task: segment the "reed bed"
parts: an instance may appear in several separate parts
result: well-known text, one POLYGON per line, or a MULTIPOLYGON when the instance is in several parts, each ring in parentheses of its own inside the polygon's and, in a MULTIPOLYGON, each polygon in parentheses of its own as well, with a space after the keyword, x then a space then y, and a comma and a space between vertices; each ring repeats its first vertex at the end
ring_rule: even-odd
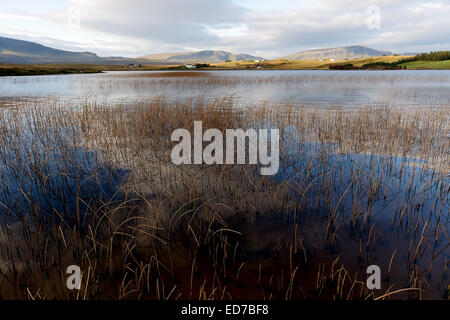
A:
POLYGON ((339 108, 320 109, 271 105, 264 103, 237 108, 231 96, 217 99, 191 99, 175 102, 162 98, 123 104, 107 104, 85 101, 74 106, 59 100, 19 101, 0 110, 0 294, 3 299, 205 299, 411 299, 448 298, 450 155, 450 107, 404 109, 386 105, 350 110, 339 108), (273 177, 261 176, 257 165, 175 165, 170 162, 171 134, 177 128, 192 130, 194 121, 203 121, 203 128, 276 128, 280 130, 280 172, 273 177), (382 290, 367 290, 365 269, 370 264, 381 265, 383 279, 382 290), (83 270, 82 289, 73 291, 66 289, 66 267, 76 264, 83 270))

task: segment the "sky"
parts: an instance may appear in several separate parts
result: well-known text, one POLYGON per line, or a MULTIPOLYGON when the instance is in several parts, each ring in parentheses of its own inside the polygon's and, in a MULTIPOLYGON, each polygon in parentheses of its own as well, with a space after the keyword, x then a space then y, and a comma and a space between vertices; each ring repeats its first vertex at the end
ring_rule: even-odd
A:
POLYGON ((400 53, 425 52, 435 50, 450 50, 450 0, 417 1, 412 0, 201 0, 16 0, 0 0, 0 36, 36 42, 59 49, 94 52, 102 56, 118 56, 135 57, 155 53, 203 50, 209 49, 251 54, 270 59, 294 53, 303 50, 358 45, 400 53))

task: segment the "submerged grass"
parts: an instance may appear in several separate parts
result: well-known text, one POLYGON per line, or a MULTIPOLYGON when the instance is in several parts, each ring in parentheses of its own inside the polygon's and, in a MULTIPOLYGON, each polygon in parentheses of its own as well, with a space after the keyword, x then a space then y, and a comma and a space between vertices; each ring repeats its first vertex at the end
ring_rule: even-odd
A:
POLYGON ((0 109, 0 180, 0 294, 3 299, 336 299, 448 298, 449 233, 449 107, 403 109, 385 105, 349 110, 337 108, 320 109, 262 104, 236 108, 231 97, 211 100, 189 99, 182 102, 170 102, 163 98, 120 105, 99 104, 87 101, 76 107, 51 99, 34 103, 22 102, 0 109), (192 130, 194 121, 203 121, 203 128, 278 128, 280 132, 281 170, 275 177, 260 177, 258 166, 236 165, 175 166, 170 162, 171 134, 177 127, 192 130), (365 268, 371 264, 379 264, 384 272, 382 290, 367 290, 365 268), (71 291, 66 288, 66 268, 73 264, 81 266, 83 274, 81 291, 71 291))

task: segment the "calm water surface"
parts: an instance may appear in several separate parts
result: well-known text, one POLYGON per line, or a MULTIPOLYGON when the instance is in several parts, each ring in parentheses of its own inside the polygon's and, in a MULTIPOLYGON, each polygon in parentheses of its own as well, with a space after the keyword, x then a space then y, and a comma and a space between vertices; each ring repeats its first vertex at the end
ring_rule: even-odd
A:
POLYGON ((184 73, 177 72, 177 76, 173 76, 174 72, 108 72, 100 74, 60 75, 44 76, 0 77, 0 101, 10 101, 16 98, 24 99, 50 97, 67 100, 92 99, 101 100, 105 99, 111 102, 125 102, 129 100, 142 100, 157 97, 164 97, 170 100, 182 100, 193 97, 213 98, 227 96, 233 96, 235 103, 243 105, 266 101, 270 103, 327 107, 331 106, 346 107, 362 107, 379 103, 388 103, 400 106, 427 106, 450 105, 450 70, 426 71, 412 70, 390 71, 318 71, 292 70, 286 71, 252 70, 248 71, 200 71, 200 76, 192 76, 192 72, 184 73))
MULTIPOLYGON (((448 277, 446 264, 450 258, 450 248, 448 244, 448 178, 443 178, 432 171, 415 169, 420 160, 368 154, 335 154, 331 151, 326 159, 315 156, 323 149, 334 147, 304 142, 301 149, 290 149, 292 162, 287 162, 276 177, 281 182, 299 180, 299 185, 312 185, 304 196, 312 201, 306 203, 300 222, 306 243, 316 243, 327 229, 327 213, 322 191, 314 182, 321 177, 335 196, 330 200, 341 208, 337 234, 340 240, 333 244, 323 243, 326 250, 316 256, 337 257, 355 270, 364 271, 359 256, 362 241, 368 235, 348 227, 354 204, 354 197, 359 197, 362 212, 368 212, 379 234, 375 249, 367 250, 367 264, 374 263, 386 267, 396 253, 391 275, 398 287, 409 287, 412 270, 408 251, 420 245, 422 235, 430 245, 423 248, 417 264, 421 274, 429 271, 426 288, 432 298, 444 298, 448 277), (370 190, 373 177, 380 177, 381 196, 369 202, 366 190, 370 190), (346 192, 353 179, 351 174, 356 168, 364 174, 356 191, 346 192), (424 230, 425 220, 430 230, 418 234, 410 230, 424 230), (439 240, 432 231, 442 227, 439 240), (406 209, 408 219, 401 220, 406 209), (310 167, 315 169, 308 173, 304 169, 310 167), (408 225, 410 219, 416 226, 408 225), (420 200, 420 207, 413 207, 420 200)), ((50 98, 66 101, 74 105, 86 99, 111 103, 123 103, 161 97, 174 101, 200 97, 216 99, 231 95, 235 104, 244 105, 265 102, 277 104, 356 108, 381 103, 397 106, 450 106, 450 71, 264 71, 166 72, 109 72, 101 74, 13 77, 0 77, 0 102, 12 103, 22 100, 36 100, 50 98)), ((82 170, 77 167, 73 179, 84 180, 81 191, 86 200, 97 194, 108 196, 116 193, 116 189, 90 183, 88 177, 96 175, 98 181, 105 181, 108 174, 120 177, 112 186, 120 185, 122 177, 127 177, 128 171, 122 168, 91 168, 89 165, 98 152, 75 149, 70 150, 77 163, 83 163, 82 170)), ((260 230, 250 223, 247 234, 254 239, 252 248, 246 248, 254 255, 272 254, 271 248, 279 241, 281 231, 288 235, 294 224, 288 220, 286 224, 270 223, 260 230)), ((11 190, 23 190, 37 202, 41 202, 42 190, 33 180, 17 180, 15 168, 0 165, 2 176, 11 190)), ((60 195, 70 200, 76 181, 55 174, 51 176, 55 197, 48 200, 48 210, 55 208, 61 211, 60 195)), ((0 185, 0 201, 26 206, 22 193, 5 193, 7 198, 2 196, 3 190, 0 185)), ((67 170, 66 163, 58 163, 59 155, 46 155, 50 170, 56 173, 67 170)), ((30 147, 25 144, 14 150, 4 149, 3 158, 11 159, 30 147)), ((29 164, 30 173, 23 177, 34 176, 29 164)))

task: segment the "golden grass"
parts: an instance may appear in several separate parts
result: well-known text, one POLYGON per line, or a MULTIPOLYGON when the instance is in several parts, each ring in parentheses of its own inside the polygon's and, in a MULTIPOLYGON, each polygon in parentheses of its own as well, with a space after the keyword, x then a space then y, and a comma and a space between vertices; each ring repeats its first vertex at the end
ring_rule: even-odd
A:
MULTIPOLYGON (((395 62, 407 58, 412 58, 409 56, 383 56, 379 57, 373 57, 361 59, 345 60, 338 60, 331 62, 328 60, 284 60, 282 59, 268 60, 257 63, 253 61, 238 61, 219 63, 211 63, 209 67, 201 69, 212 70, 228 70, 255 69, 258 67, 264 67, 265 69, 288 70, 327 70, 330 65, 344 63, 352 63, 354 66, 359 67, 367 63, 380 62, 395 62)), ((78 64, 6 64, 0 63, 0 68, 7 69, 17 68, 20 69, 32 69, 44 72, 56 72, 59 70, 74 70, 94 72, 107 71, 166 71, 177 67, 176 65, 170 64, 164 64, 162 61, 159 65, 143 65, 139 67, 135 67, 131 68, 126 65, 100 65, 78 64)))
POLYGON ((320 61, 319 59, 315 60, 282 60, 284 59, 269 60, 257 63, 253 61, 239 61, 224 63, 211 64, 212 67, 219 69, 241 69, 256 68, 261 66, 267 69, 291 70, 304 69, 321 69, 326 70, 331 65, 341 63, 351 63, 358 67, 368 63, 379 62, 395 62, 407 58, 411 58, 408 56, 382 56, 378 57, 373 57, 360 59, 344 60, 337 60, 333 62, 326 60, 320 61))
POLYGON ((66 70, 76 70, 84 72, 91 72, 114 71, 150 71, 167 70, 175 65, 170 65, 162 63, 159 65, 143 65, 139 67, 137 66, 132 68, 127 65, 106 65, 84 64, 18 64, 10 64, 0 63, 0 69, 9 69, 36 70, 40 71, 44 74, 46 72, 50 74, 57 72, 61 73, 66 70))

